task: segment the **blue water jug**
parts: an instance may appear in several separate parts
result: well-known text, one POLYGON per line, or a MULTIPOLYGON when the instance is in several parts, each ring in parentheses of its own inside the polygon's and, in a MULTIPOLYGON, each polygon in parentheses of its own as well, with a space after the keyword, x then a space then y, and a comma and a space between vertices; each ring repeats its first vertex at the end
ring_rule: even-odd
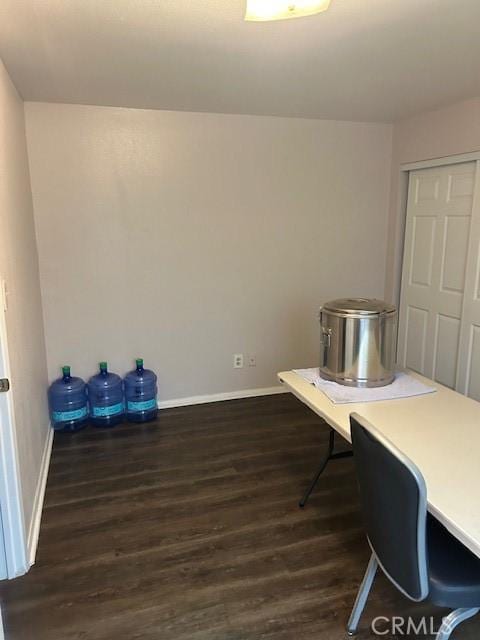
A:
POLYGON ((124 405, 122 379, 116 374, 108 372, 108 367, 106 362, 99 363, 100 373, 90 378, 88 385, 88 396, 90 408, 90 419, 93 425, 97 427, 112 427, 123 421, 124 417, 124 405))
POLYGON ((70 366, 64 366, 62 369, 62 377, 54 381, 49 388, 48 395, 51 422, 53 427, 56 431, 77 431, 87 426, 88 420, 86 386, 85 382, 80 378, 71 376, 70 366))
POLYGON ((158 413, 157 402, 157 377, 153 371, 144 368, 143 363, 143 359, 136 359, 136 369, 128 373, 124 379, 124 384, 126 405, 127 419, 132 422, 144 422, 152 420, 156 418, 158 413))

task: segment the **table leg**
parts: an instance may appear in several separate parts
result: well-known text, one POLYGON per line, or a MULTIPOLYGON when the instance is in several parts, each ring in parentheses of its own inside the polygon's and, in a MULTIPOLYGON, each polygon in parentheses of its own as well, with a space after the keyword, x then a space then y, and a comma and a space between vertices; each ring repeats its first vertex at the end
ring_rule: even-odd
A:
POLYGON ((324 457, 323 457, 317 472, 299 503, 299 507, 303 508, 308 500, 318 481, 321 475, 325 469, 329 461, 329 460, 349 457, 353 456, 353 451, 345 451, 333 453, 335 441, 335 430, 330 427, 328 448, 324 457))

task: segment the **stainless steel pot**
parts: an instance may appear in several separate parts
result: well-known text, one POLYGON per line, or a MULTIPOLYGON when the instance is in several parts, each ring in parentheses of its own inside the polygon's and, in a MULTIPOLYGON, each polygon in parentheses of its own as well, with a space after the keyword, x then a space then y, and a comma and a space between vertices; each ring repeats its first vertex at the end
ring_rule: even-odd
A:
POLYGON ((381 300, 360 298, 346 299, 333 300, 327 303, 320 309, 321 339, 320 377, 348 386, 365 387, 378 387, 390 384, 394 378, 395 349, 397 313, 395 307, 381 300))

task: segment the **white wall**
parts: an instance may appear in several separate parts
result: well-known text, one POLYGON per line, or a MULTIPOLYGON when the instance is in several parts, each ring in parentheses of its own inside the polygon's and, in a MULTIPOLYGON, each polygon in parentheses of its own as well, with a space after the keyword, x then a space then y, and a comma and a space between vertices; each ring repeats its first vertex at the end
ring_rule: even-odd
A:
POLYGON ((0 60, 0 275, 6 278, 9 295, 6 316, 11 369, 11 385, 14 403, 26 533, 29 529, 40 476, 42 459, 49 430, 48 414, 46 401, 47 375, 37 250, 36 246, 26 145, 23 103, 0 60))
POLYGON ((438 110, 424 113, 396 123, 394 127, 392 170, 392 187, 390 196, 388 240, 387 245, 387 266, 385 288, 385 297, 390 300, 398 299, 401 271, 405 213, 402 203, 404 185, 400 177, 400 164, 442 157, 480 150, 480 97, 454 104, 438 110))
POLYGON ((322 300, 345 295, 382 296, 384 291, 387 221, 391 150, 391 127, 387 125, 262 117, 187 113, 35 103, 26 103, 27 134, 39 254, 50 379, 57 376, 62 363, 70 363, 77 374, 88 377, 102 358, 121 374, 141 355, 159 374, 161 400, 275 385, 277 370, 316 364, 319 350, 317 311, 322 300), (257 368, 232 369, 233 353, 256 354, 257 368))

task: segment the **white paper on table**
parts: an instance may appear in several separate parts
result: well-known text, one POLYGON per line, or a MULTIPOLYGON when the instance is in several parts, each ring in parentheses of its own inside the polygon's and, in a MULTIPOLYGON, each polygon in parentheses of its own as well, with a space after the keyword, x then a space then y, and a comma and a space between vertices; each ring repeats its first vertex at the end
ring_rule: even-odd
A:
POLYGON ((293 371, 320 390, 324 392, 331 401, 336 404, 357 403, 361 403, 404 398, 431 393, 437 390, 433 387, 428 386, 411 375, 403 371, 396 372, 394 381, 390 384, 382 387, 369 388, 351 387, 340 384, 336 382, 326 380, 320 377, 319 368, 312 368, 308 369, 298 369, 293 371))

